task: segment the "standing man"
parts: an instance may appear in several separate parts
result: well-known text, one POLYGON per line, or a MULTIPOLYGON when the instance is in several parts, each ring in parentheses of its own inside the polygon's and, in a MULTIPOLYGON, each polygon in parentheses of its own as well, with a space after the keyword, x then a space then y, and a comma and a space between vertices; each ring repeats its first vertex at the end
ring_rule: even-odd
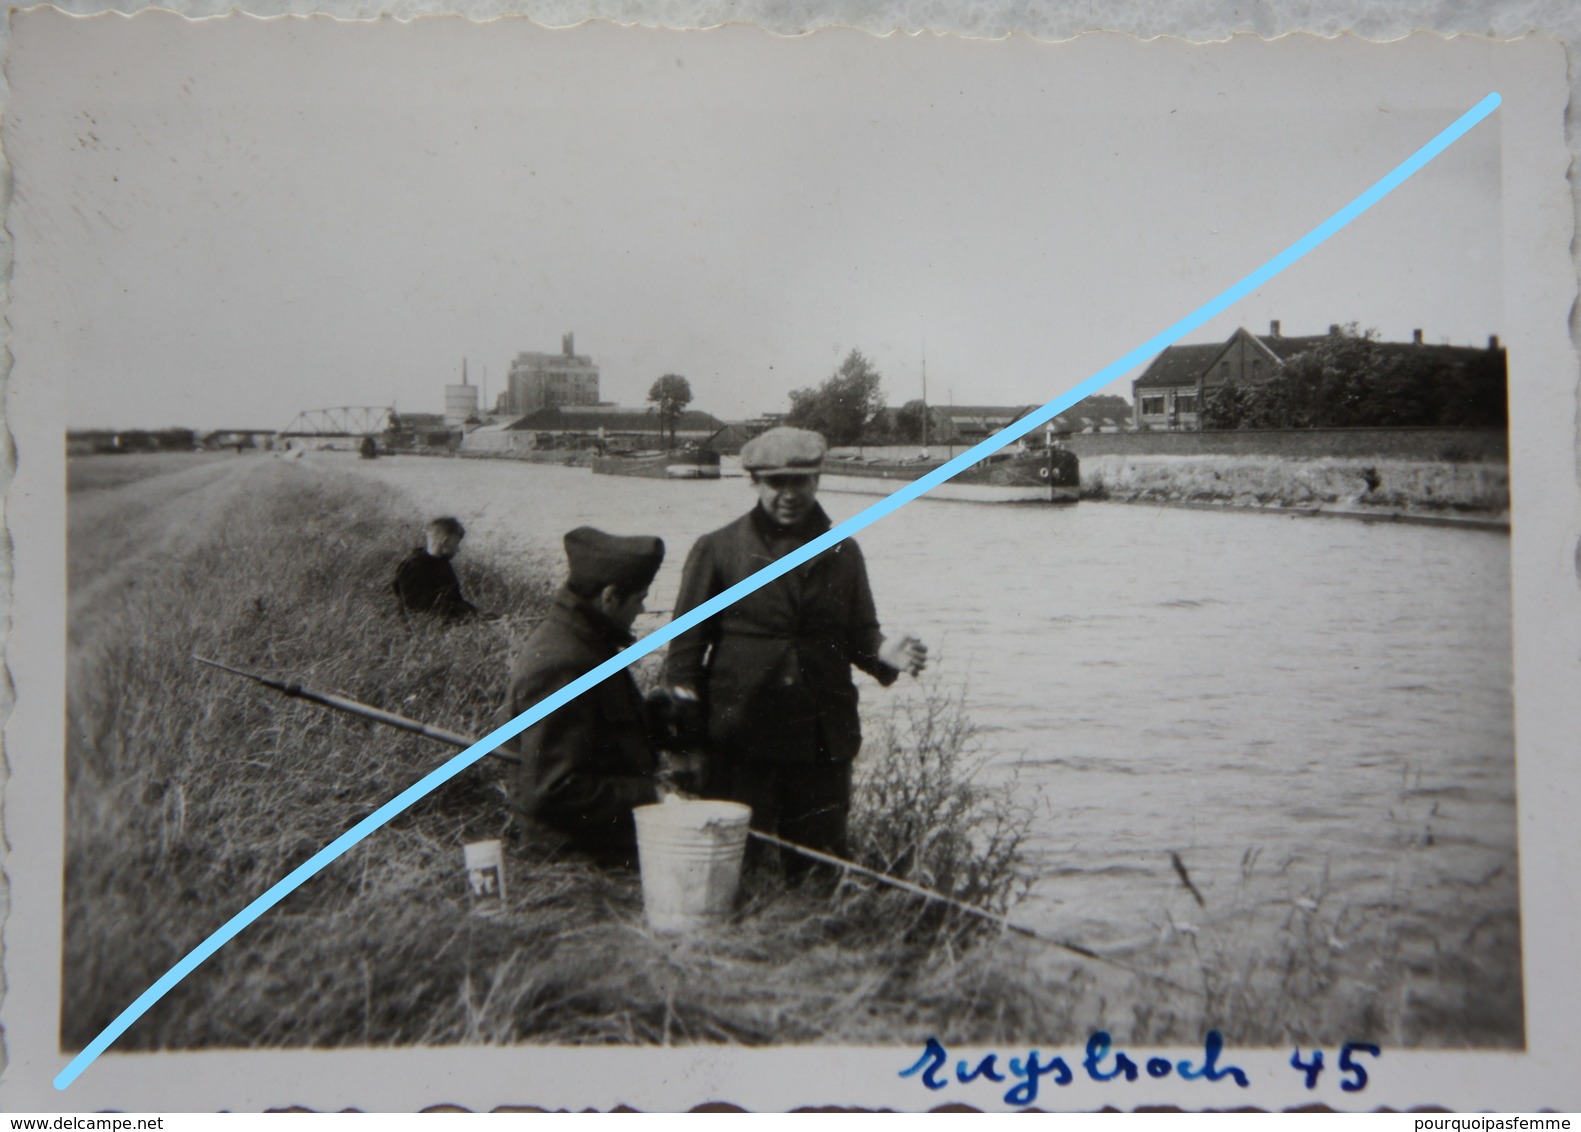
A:
POLYGON ((464 528, 457 518, 447 516, 433 519, 426 528, 425 544, 414 549, 398 566, 392 587, 403 610, 420 613, 432 613, 451 619, 478 614, 478 609, 463 598, 459 581, 451 563, 465 535, 464 528))
MULTIPOLYGON (((903 670, 917 676, 926 664, 927 648, 911 635, 888 640, 881 634, 862 552, 849 538, 759 589, 674 641, 667 658, 666 681, 676 701, 693 704, 706 728, 713 793, 752 806, 754 827, 810 847, 845 856, 853 761, 861 744, 857 692, 850 674, 854 664, 888 687, 903 670)), ((815 499, 827 444, 818 432, 777 427, 748 442, 740 456, 757 494, 757 505, 740 519, 699 539, 687 559, 675 611, 679 616, 830 529, 830 521, 815 499)), ((806 859, 788 854, 782 859, 789 876, 805 871, 806 859)))
MULTIPOLYGON (((631 860, 636 845, 632 809, 659 800, 659 760, 651 741, 647 708, 629 671, 622 671, 598 684, 523 732, 516 742, 521 761, 510 790, 513 807, 524 819, 557 832, 573 846, 612 864, 631 860)), ((643 609, 649 587, 663 560, 665 546, 658 537, 617 537, 583 526, 563 537, 570 573, 544 621, 536 628, 512 662, 508 711, 514 717, 622 651, 634 641, 630 627, 643 609)))

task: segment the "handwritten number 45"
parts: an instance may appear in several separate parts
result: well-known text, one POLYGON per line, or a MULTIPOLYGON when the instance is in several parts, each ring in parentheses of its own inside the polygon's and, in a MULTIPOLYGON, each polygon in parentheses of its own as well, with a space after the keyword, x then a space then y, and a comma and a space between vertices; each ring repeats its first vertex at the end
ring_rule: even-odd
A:
MULTIPOLYGON (((1338 1062, 1340 1071, 1348 1076, 1340 1082, 1341 1090, 1348 1092, 1359 1092, 1366 1087, 1368 1080, 1366 1069, 1354 1060, 1354 1055, 1364 1053, 1376 1058, 1382 1055, 1378 1045, 1363 1043, 1346 1043, 1341 1049, 1338 1062)), ((1302 1061, 1300 1048, 1296 1047, 1290 1060, 1291 1067, 1305 1073, 1305 1083, 1307 1090, 1315 1089, 1325 1064, 1321 1049, 1313 1049, 1310 1061, 1302 1061)))

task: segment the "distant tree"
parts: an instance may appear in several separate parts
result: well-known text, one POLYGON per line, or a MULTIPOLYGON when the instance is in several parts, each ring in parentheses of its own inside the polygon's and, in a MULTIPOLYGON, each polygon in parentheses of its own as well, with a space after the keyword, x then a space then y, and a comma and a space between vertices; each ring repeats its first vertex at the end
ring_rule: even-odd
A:
POLYGON ((655 405, 660 424, 661 434, 668 428, 670 446, 674 444, 677 423, 686 406, 694 399, 688 380, 683 376, 675 374, 666 374, 655 380, 648 393, 647 400, 655 405))
POLYGON ((174 451, 190 451, 195 447, 196 435, 193 429, 177 428, 167 428, 153 434, 153 439, 159 449, 174 451))
POLYGON ((818 386, 793 391, 790 395, 791 408, 786 421, 792 426, 812 429, 821 433, 832 446, 859 444, 871 425, 884 409, 880 374, 858 349, 853 349, 834 374, 818 386))
POLYGON ((1287 360, 1274 379, 1263 387, 1273 400, 1273 414, 1279 422, 1272 427, 1297 428, 1337 428, 1358 427, 1374 424, 1372 402, 1384 355, 1374 330, 1361 331, 1353 322, 1320 340, 1315 346, 1287 360))
POLYGON ((862 438, 863 443, 882 444, 899 443, 895 428, 895 410, 886 406, 881 408, 867 423, 862 438))
POLYGON ((1404 348, 1391 352, 1385 359, 1375 389, 1374 417, 1380 425, 1435 425, 1447 427, 1505 427, 1508 420, 1506 356, 1502 350, 1479 351, 1469 355, 1463 352, 1450 356, 1431 349, 1404 348))
MULTIPOLYGON (((1201 428, 1213 430, 1229 430, 1254 427, 1248 423, 1253 411, 1254 389, 1247 385, 1231 382, 1216 388, 1206 396, 1200 412, 1201 428)), ((1148 430, 1148 424, 1144 421, 1140 428, 1144 431, 1148 430)))
POLYGON ((1203 408, 1203 427, 1216 429, 1345 428, 1391 423, 1378 418, 1383 414, 1382 399, 1389 395, 1382 380, 1388 358, 1373 329, 1362 331, 1353 322, 1328 335, 1312 347, 1287 359, 1268 380, 1255 383, 1228 383, 1209 395, 1203 408))
POLYGON ((899 443, 921 443, 924 439, 924 415, 927 410, 924 402, 919 398, 907 402, 894 412, 893 437, 899 443))

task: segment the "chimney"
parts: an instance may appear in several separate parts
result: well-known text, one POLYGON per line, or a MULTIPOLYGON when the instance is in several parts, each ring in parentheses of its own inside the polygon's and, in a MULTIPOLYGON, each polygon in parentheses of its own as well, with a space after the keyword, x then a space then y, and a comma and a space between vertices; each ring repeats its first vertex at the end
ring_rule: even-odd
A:
POLYGON ((1340 334, 1341 328, 1340 324, 1330 324, 1328 332, 1330 336, 1337 336, 1340 334))
POLYGON ((562 351, 564 356, 569 357, 574 355, 574 333, 568 333, 562 336, 562 351))
POLYGON ((1413 330, 1413 344, 1418 345, 1423 345, 1423 331, 1420 327, 1413 330))
POLYGON ((1270 336, 1276 338, 1281 337, 1281 323, 1279 319, 1270 320, 1270 336))
POLYGON ((1491 353, 1500 350, 1500 341, 1498 336, 1495 334, 1488 337, 1488 349, 1491 353))

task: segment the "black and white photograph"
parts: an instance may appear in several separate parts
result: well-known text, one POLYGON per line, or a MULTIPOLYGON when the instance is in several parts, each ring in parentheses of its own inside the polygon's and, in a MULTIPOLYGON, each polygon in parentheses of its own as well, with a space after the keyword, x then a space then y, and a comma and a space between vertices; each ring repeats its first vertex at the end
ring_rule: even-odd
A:
POLYGON ((2 139, 10 167, 11 719, 7 729, 6 1107, 239 1108, 882 1106, 897 1108, 1573 1108, 1574 989, 1557 983, 1574 929, 1572 799, 1577 656, 1575 400, 1564 52, 1552 43, 1471 38, 991 41, 833 29, 785 38, 744 23, 702 32, 504 22, 71 16, 44 8, 11 15, 2 139), (418 780, 615 656, 985 441, 970 466, 612 673, 396 812, 259 915, 248 905, 418 780), (1029 430, 1013 426, 1179 322, 1336 214, 1495 91, 1500 105, 1306 256, 1029 430), (152 986, 240 914, 241 929, 136 1016, 63 1090, 50 1083, 152 986))

